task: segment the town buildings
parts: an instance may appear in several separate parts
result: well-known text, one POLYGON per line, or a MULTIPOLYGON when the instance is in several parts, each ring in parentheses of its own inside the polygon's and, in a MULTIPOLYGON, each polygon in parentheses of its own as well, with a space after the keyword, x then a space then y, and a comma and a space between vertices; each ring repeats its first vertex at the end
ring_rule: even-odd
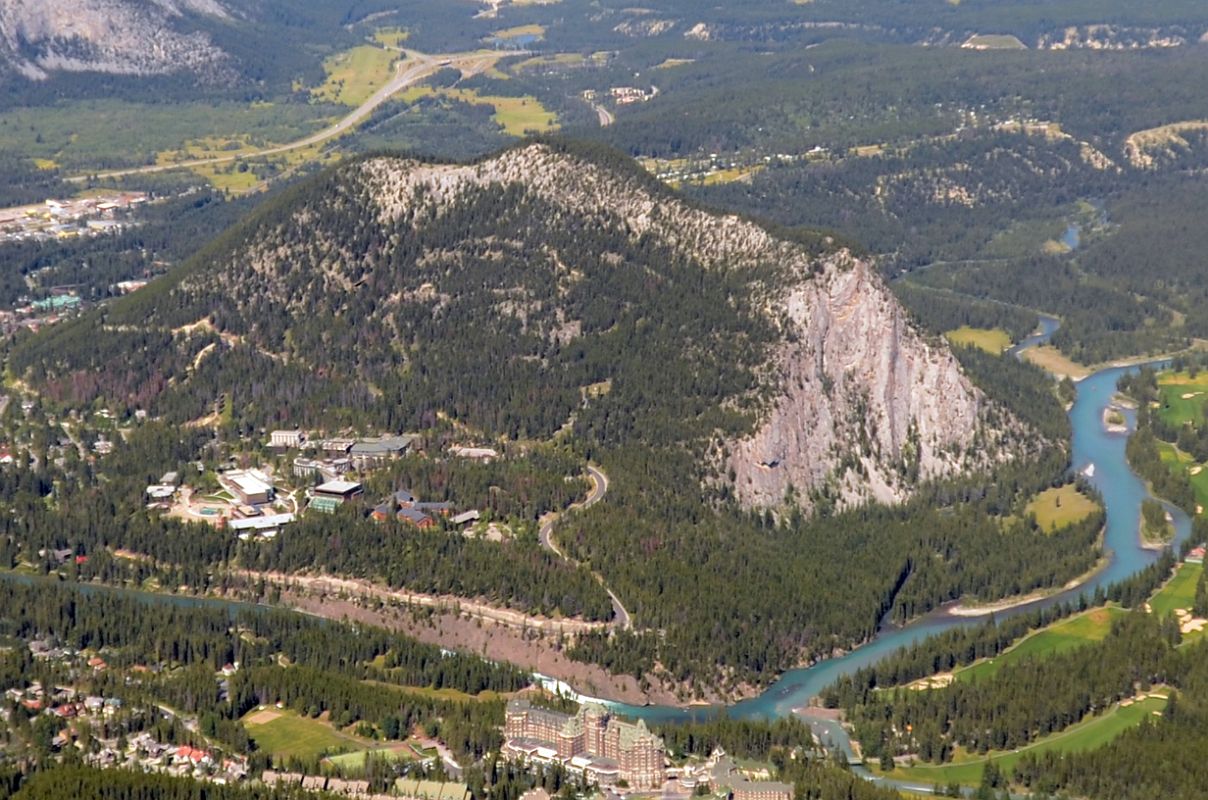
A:
POLYGON ((295 449, 300 447, 306 439, 305 433, 299 430, 275 430, 270 433, 270 438, 269 447, 276 449, 295 449))
POLYGON ((363 487, 359 482, 342 480, 330 480, 316 487, 313 491, 315 497, 328 497, 343 502, 349 501, 363 493, 363 487))
POLYGON ((731 800, 793 800, 795 792, 792 784, 762 780, 752 780, 739 772, 730 758, 724 756, 717 759, 712 774, 711 785, 715 792, 728 792, 731 800))
POLYGON ((226 486, 239 498, 241 503, 248 505, 258 505, 270 502, 274 494, 274 490, 270 479, 262 472, 258 470, 233 470, 223 474, 226 486))
POLYGON ((621 785, 639 791, 660 790, 666 780, 665 747, 661 738, 650 732, 643 721, 628 723, 615 718, 605 707, 585 703, 574 716, 536 707, 527 699, 515 699, 509 702, 506 713, 504 755, 540 761, 556 761, 574 769, 581 769, 589 779, 603 786, 621 785))
POLYGON ((372 439, 362 439, 355 442, 348 451, 354 465, 358 469, 371 468, 389 460, 400 457, 408 451, 417 437, 410 435, 384 436, 372 439))

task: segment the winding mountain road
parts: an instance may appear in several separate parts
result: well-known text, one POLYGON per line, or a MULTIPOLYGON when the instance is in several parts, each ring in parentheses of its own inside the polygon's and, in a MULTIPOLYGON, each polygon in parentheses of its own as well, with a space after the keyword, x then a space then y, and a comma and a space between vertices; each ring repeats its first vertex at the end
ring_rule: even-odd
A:
MULTIPOLYGON (((593 487, 584 500, 571 505, 568 510, 589 508, 604 499, 608 491, 609 479, 601 469, 589 464, 587 470, 593 487)), ((561 515, 556 513, 550 513, 543 518, 539 532, 539 539, 542 547, 564 561, 577 566, 577 562, 567 556, 558 546, 552 537, 553 527, 561 515)), ((602 576, 598 573, 592 572, 610 598, 613 606, 616 627, 623 630, 631 628, 631 616, 618 597, 605 583, 602 576)))

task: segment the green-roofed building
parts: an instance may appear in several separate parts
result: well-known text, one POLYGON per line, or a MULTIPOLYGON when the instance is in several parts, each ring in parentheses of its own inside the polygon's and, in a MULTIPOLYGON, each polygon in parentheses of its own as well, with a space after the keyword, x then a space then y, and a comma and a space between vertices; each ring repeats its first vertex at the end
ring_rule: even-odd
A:
POLYGON ((80 305, 82 299, 77 296, 73 295, 58 295, 34 301, 31 304, 34 309, 41 311, 58 311, 76 307, 80 305))
POLYGON ((316 496, 311 498, 308 507, 309 509, 323 513, 332 514, 343 504, 342 500, 338 498, 325 496, 316 496))

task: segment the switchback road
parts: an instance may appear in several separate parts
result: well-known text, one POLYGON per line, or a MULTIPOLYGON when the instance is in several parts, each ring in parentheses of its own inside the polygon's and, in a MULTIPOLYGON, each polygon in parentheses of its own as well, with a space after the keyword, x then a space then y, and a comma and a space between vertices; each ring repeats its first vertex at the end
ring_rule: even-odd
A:
MULTIPOLYGON (((572 504, 568 510, 589 508, 602 500, 607 494, 609 482, 607 475, 597 467, 588 464, 588 473, 593 487, 583 502, 572 504)), ((539 537, 542 547, 568 563, 576 563, 563 552, 552 538, 553 527, 561 515, 553 513, 546 515, 541 524, 539 537)), ((614 611, 615 623, 620 629, 629 629, 631 625, 631 617, 618 597, 604 582, 602 577, 597 573, 593 573, 611 599, 614 611)))

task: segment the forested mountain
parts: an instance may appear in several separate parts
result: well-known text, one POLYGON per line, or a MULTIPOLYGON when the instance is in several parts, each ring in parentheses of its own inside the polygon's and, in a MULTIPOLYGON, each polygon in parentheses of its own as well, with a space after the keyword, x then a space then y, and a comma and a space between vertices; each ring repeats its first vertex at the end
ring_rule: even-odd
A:
POLYGON ((869 265, 828 241, 779 236, 750 221, 695 208, 610 152, 536 142, 470 165, 436 165, 378 156, 353 162, 293 190, 161 283, 19 347, 11 365, 58 400, 76 405, 100 398, 182 423, 205 417, 224 402, 242 428, 291 423, 317 427, 423 428, 445 413, 494 437, 547 437, 573 418, 595 444, 691 445, 694 453, 727 476, 745 505, 777 506, 792 492, 807 506, 811 492, 825 491, 842 505, 865 499, 902 500, 917 483, 1008 460, 1030 448, 1034 433, 972 385, 944 343, 922 338, 869 265))

